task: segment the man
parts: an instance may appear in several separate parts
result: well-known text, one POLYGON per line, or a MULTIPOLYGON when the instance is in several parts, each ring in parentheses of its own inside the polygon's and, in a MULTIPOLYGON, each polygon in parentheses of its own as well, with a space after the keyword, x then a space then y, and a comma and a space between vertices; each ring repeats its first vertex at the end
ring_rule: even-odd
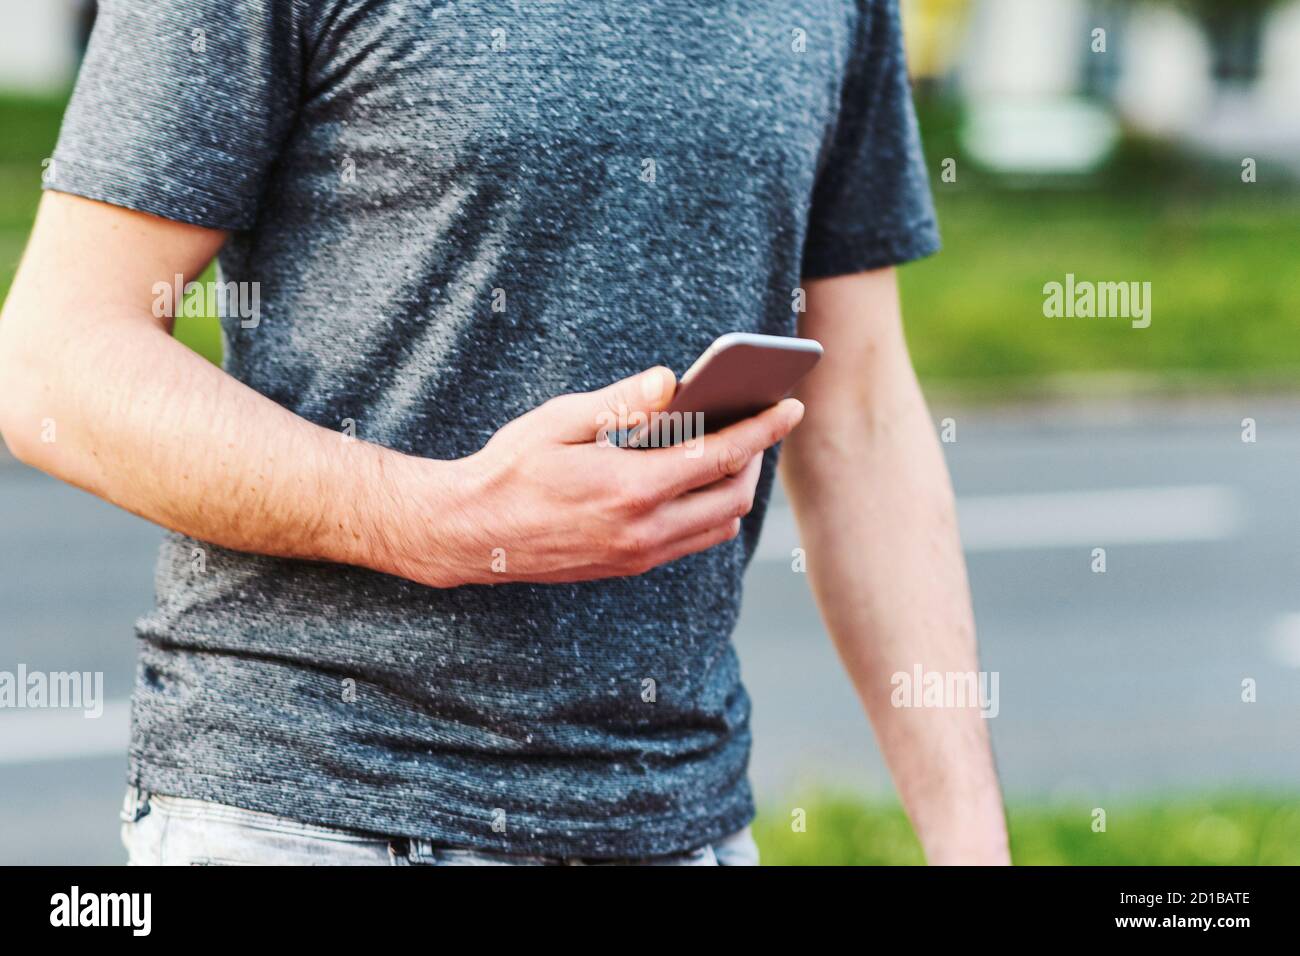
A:
POLYGON ((949 481, 905 350, 892 265, 934 252, 938 242, 907 85, 896 6, 887 0, 568 3, 253 0, 243 4, 109 0, 102 9, 66 119, 32 237, 0 322, 4 437, 18 458, 171 529, 159 555, 157 607, 141 621, 125 835, 133 863, 752 862, 749 709, 730 638, 784 437, 785 472, 824 617, 869 714, 930 862, 1004 863, 1008 855, 998 787, 979 712, 890 708, 891 673, 977 669, 972 621, 949 481), (670 447, 630 452, 596 440, 602 420, 665 407, 680 370, 719 334, 736 330, 816 337, 827 356, 792 399, 707 438, 698 457, 670 447), (225 285, 259 308, 224 315, 224 372, 177 344, 158 290, 198 275, 216 255, 225 285))

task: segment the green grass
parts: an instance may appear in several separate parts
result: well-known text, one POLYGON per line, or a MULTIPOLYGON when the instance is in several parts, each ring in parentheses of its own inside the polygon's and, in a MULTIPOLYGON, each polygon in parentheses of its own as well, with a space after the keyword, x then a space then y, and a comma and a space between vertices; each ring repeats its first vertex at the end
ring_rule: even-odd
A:
POLYGON ((936 188, 945 252, 901 270, 909 341, 920 376, 930 383, 1013 388, 1061 376, 1093 371, 1173 378, 1188 376, 1239 383, 1300 380, 1300 273, 1293 250, 1300 247, 1300 196, 1250 191, 1255 187, 1243 185, 1195 199, 1099 193, 974 193, 936 188), (1151 282, 1151 327, 1136 330, 1123 319, 1046 318, 1042 313, 1044 283, 1063 280, 1068 272, 1080 280, 1151 282))
MULTIPOLYGON (((219 318, 211 317, 182 315, 175 319, 173 330, 174 337, 216 364, 221 364, 222 350, 221 330, 219 318)), ((202 284, 215 280, 215 267, 210 266, 199 279, 202 284)), ((188 295, 187 302, 194 297, 188 295)))
MULTIPOLYGON (((1300 376, 1300 269, 1295 268, 1295 249, 1300 247, 1300 194, 1260 184, 1241 184, 1233 168, 1196 167, 1148 144, 1128 144, 1112 170, 1070 191, 1058 182, 1049 190, 1018 190, 961 160, 958 184, 933 183, 946 247, 944 253, 901 270, 909 339, 917 369, 927 385, 996 396, 1037 388, 1069 376, 1097 373, 1194 384, 1294 386, 1300 376), (1063 280, 1067 272, 1088 280, 1152 282, 1153 316, 1150 328, 1138 330, 1117 319, 1052 319, 1042 316, 1043 284, 1063 280)), ((52 153, 62 109, 62 99, 0 99, 0 297, 6 292, 37 206, 43 159, 52 153)), ((955 150, 956 111, 923 105, 922 114, 934 170, 940 158, 955 150)), ((214 360, 219 360, 219 333, 214 318, 179 320, 177 337, 214 360)))
MULTIPOLYGON (((1026 865, 1300 865, 1300 800, 1294 797, 1224 795, 1204 798, 1180 797, 1143 802, 1102 800, 1106 815, 1106 832, 1093 832, 1093 804, 1058 802, 1045 806, 1011 805, 1009 819, 1014 862, 1026 865)), ((788 807, 766 806, 753 828, 766 865, 918 865, 924 860, 905 815, 897 805, 867 802, 849 796, 821 795, 790 803, 788 807), (805 810, 806 831, 793 831, 794 809, 805 810)))

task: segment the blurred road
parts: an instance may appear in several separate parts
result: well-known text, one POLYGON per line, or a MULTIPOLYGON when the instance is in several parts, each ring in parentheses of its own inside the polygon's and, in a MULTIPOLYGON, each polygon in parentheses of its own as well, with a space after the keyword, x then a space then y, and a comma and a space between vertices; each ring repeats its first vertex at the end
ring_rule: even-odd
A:
MULTIPOLYGON (((1097 405, 1085 411, 1017 410, 982 412, 934 409, 935 418, 955 417, 957 441, 945 445, 960 497, 985 669, 999 673, 999 714, 990 722, 1005 786, 1012 797, 1101 797, 1178 789, 1300 788, 1300 481, 1300 404, 1251 398, 1214 407, 1097 405), (1242 443, 1241 420, 1256 418, 1258 442, 1242 443), (1242 703, 1242 680, 1256 681, 1258 702, 1242 703), (1106 573, 1091 570, 1095 547, 1106 548, 1106 573)), ((0 457, 0 670, 103 671, 108 708, 97 721, 69 711, 0 710, 0 863, 121 863, 115 820, 123 786, 126 708, 133 668, 131 622, 150 605, 156 528, 0 457)), ((784 500, 777 499, 750 577, 737 641, 755 708, 754 778, 762 799, 773 803, 817 781, 876 793, 890 786, 866 723, 820 624, 805 579, 789 565, 797 537, 784 500)))

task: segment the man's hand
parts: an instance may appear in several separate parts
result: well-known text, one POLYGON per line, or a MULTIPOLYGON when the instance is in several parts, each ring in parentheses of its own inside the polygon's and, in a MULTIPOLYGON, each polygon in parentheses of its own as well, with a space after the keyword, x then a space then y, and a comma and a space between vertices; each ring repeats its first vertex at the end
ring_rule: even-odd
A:
POLYGON ((409 461, 398 482, 417 504, 408 517, 417 520, 387 536, 393 572, 434 586, 512 581, 561 582, 637 574, 735 537, 752 506, 763 452, 789 434, 803 416, 801 403, 789 399, 755 416, 685 446, 632 450, 615 447, 600 438, 606 424, 662 411, 672 397, 676 382, 670 369, 654 368, 595 392, 563 395, 503 426, 480 452, 454 464, 437 484, 418 459, 409 461), (450 510, 452 514, 434 530, 422 516, 450 510))

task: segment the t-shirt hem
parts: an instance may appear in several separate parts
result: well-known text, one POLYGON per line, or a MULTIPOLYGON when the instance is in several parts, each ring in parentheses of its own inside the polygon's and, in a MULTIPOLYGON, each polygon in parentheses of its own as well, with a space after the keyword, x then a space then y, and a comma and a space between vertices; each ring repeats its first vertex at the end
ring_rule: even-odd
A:
POLYGON ((207 228, 228 231, 246 230, 254 224, 255 216, 229 207, 229 198, 198 192, 194 182, 179 182, 157 168, 144 174, 136 170, 56 153, 54 160, 55 176, 42 185, 45 190, 70 194, 170 220, 207 228))
POLYGON ((925 219, 896 234, 872 236, 868 238, 830 240, 808 248, 805 253, 801 274, 802 279, 816 279, 851 274, 905 264, 937 253, 942 247, 937 225, 933 219, 925 219))
POLYGON ((252 781, 192 768, 167 767, 133 756, 127 783, 157 795, 202 800, 291 819, 300 823, 394 838, 426 839, 448 847, 520 855, 597 859, 635 859, 690 851, 722 839, 752 823, 756 812, 747 783, 737 788, 724 810, 704 817, 666 815, 625 817, 615 826, 593 825, 591 820, 542 820, 506 810, 506 833, 493 832, 491 817, 471 817, 442 809, 396 806, 392 790, 359 782, 349 782, 345 793, 332 791, 328 801, 298 804, 302 794, 321 792, 310 780, 252 781))

